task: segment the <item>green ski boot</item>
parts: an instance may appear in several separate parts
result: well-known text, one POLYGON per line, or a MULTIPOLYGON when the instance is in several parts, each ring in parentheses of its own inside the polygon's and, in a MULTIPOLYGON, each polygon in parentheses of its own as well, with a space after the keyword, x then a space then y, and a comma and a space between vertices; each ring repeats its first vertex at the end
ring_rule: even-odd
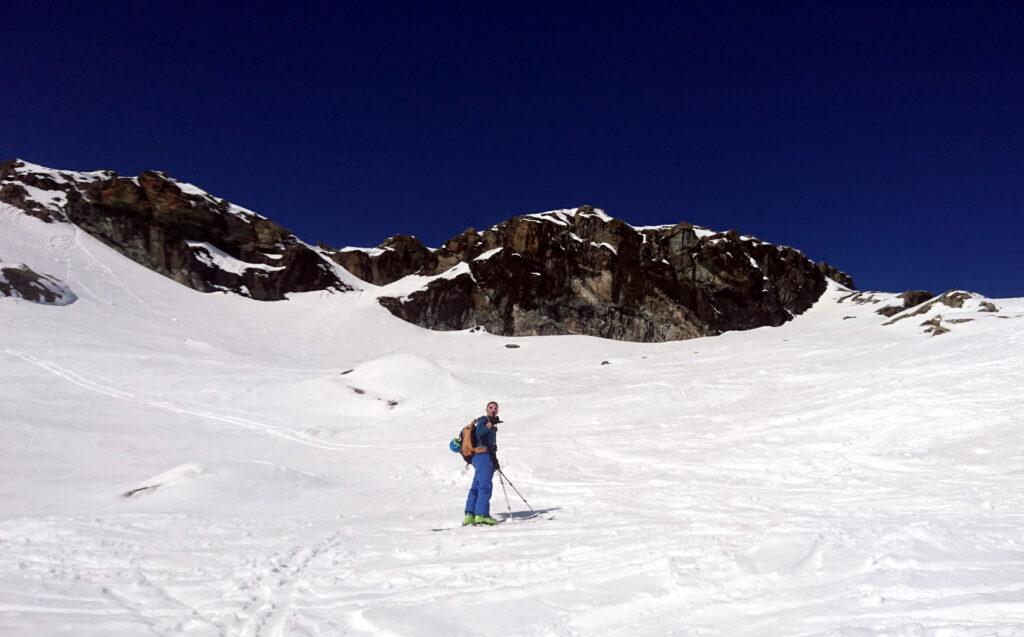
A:
POLYGON ((474 519, 474 525, 494 525, 499 524, 499 521, 489 515, 484 516, 476 515, 474 519))
POLYGON ((463 522, 462 526, 472 525, 476 525, 474 514, 470 513, 465 513, 463 522))

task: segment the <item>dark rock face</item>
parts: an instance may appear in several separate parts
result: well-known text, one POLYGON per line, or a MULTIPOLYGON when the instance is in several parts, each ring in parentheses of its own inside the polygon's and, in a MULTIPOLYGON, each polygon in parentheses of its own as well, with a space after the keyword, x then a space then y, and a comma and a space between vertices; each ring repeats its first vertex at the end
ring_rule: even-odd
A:
POLYGON ((901 293, 898 297, 904 299, 904 308, 910 308, 925 302, 934 297, 935 296, 932 292, 924 290, 912 290, 901 293))
POLYGON ((20 298, 32 302, 48 305, 68 305, 77 300, 77 296, 62 282, 50 275, 38 273, 23 264, 5 264, 0 261, 0 297, 20 298))
POLYGON ((317 250, 299 241, 290 232, 270 220, 185 184, 179 183, 163 173, 147 171, 134 178, 119 177, 111 171, 80 173, 55 171, 16 160, 0 163, 0 200, 47 222, 69 221, 136 262, 201 292, 231 291, 260 300, 281 300, 287 293, 330 289, 342 291, 352 289, 339 278, 330 262, 317 250))
POLYGON ((644 341, 677 340, 769 325, 779 325, 810 307, 826 289, 826 275, 852 287, 852 278, 830 266, 815 264, 792 248, 771 245, 733 232, 715 233, 687 224, 637 229, 586 205, 574 210, 516 217, 480 233, 470 228, 432 253, 410 237, 395 237, 376 250, 355 256, 348 252, 331 254, 338 263, 356 265, 358 275, 374 284, 385 284, 411 274, 439 276, 408 296, 384 298, 380 302, 398 317, 431 329, 463 329, 479 325, 501 335, 585 334, 623 340, 644 341))

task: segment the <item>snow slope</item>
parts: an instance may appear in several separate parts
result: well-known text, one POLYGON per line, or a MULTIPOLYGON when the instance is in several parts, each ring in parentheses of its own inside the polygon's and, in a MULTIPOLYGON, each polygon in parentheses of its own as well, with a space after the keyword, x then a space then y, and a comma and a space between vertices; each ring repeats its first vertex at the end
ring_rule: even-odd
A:
MULTIPOLYGON (((886 326, 871 304, 855 305, 837 285, 808 313, 783 326, 681 342, 645 345, 581 337, 500 338, 483 332, 430 332, 400 321, 377 304, 378 290, 293 295, 287 302, 263 303, 228 294, 201 294, 136 265, 68 224, 45 224, 0 205, 0 257, 58 277, 80 298, 64 308, 0 299, 0 635, 662 635, 1024 635, 1024 397, 1024 299, 996 300, 999 309, 937 337, 925 336, 917 319, 886 326), (555 519, 433 532, 459 523, 470 477, 446 441, 492 398, 503 405, 499 455, 508 476, 532 504, 555 519)), ((506 500, 497 485, 492 510, 506 512, 506 500)), ((513 510, 527 509, 510 490, 513 510)))

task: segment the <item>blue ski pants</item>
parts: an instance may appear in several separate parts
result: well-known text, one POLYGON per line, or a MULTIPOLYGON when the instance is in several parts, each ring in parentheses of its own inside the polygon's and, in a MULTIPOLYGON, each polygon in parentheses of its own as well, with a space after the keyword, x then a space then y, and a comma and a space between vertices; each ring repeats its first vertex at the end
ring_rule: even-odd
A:
POLYGON ((473 455, 472 462, 475 472, 472 484, 468 494, 464 512, 482 516, 489 515, 489 503, 492 494, 494 467, 490 454, 485 453, 473 455))

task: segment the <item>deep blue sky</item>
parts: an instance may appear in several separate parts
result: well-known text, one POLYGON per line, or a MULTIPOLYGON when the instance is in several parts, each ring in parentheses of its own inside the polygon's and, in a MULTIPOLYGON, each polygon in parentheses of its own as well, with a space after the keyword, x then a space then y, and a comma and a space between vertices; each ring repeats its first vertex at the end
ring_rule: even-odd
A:
POLYGON ((482 228, 515 214, 590 203, 634 224, 689 221, 719 229, 732 228, 795 247, 850 272, 862 289, 969 288, 991 296, 1024 296, 1024 2, 901 3, 826 2, 730 4, 710 1, 687 6, 505 3, 503 9, 439 3, 432 7, 275 3, 262 8, 213 8, 213 3, 137 2, 102 8, 96 3, 36 4, 5 13, 0 90, 0 155, 70 169, 112 168, 125 175, 158 168, 270 216, 307 240, 336 245, 375 245, 391 234, 408 232, 434 246, 469 226, 482 228))

